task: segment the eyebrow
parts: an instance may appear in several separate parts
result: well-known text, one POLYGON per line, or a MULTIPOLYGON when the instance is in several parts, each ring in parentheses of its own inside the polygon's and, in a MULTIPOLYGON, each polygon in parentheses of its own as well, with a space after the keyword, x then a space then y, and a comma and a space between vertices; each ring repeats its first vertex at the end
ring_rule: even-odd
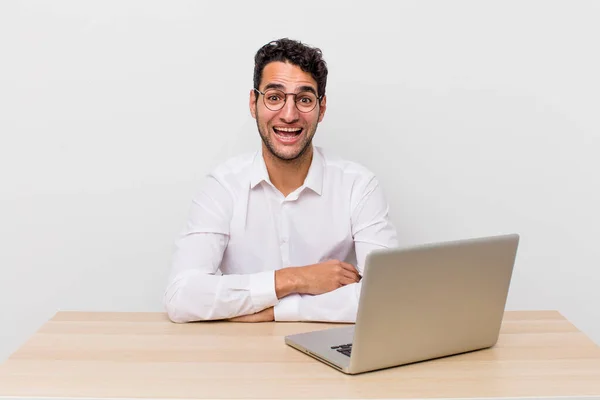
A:
POLYGON ((285 88, 284 85, 275 83, 270 83, 265 86, 264 91, 268 90, 269 89, 275 89, 282 90, 282 92, 285 88))
POLYGON ((302 92, 307 92, 305 91, 311 92, 316 95, 317 95, 316 91, 313 87, 309 86, 301 86, 299 91, 302 92))
MULTIPOLYGON (((266 85, 264 89, 265 91, 269 89, 276 89, 280 90, 285 91, 285 86, 281 84, 275 83, 270 83, 266 85)), ((299 88, 299 92, 312 92, 313 94, 317 95, 316 90, 311 86, 300 86, 299 88)))

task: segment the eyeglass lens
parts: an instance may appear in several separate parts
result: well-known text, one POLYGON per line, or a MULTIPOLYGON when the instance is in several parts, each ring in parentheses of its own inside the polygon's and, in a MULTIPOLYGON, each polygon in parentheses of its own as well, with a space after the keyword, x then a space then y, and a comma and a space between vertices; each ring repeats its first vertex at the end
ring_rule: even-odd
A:
MULTIPOLYGON (((264 102, 266 107, 271 110, 274 111, 280 110, 284 105, 287 99, 286 94, 282 91, 275 89, 268 89, 264 95, 264 102)), ((311 92, 301 92, 294 95, 296 107, 302 112, 310 112, 316 107, 317 101, 317 96, 311 92)))

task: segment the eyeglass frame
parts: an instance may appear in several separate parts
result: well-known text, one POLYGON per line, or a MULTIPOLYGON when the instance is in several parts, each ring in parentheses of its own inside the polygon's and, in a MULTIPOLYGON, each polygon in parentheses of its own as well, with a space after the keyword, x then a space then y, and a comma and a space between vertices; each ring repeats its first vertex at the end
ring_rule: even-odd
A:
MULTIPOLYGON (((257 89, 258 88, 253 88, 253 90, 263 96, 263 104, 271 111, 279 111, 284 108, 287 101, 288 96, 290 95, 294 96, 294 104, 296 108, 299 112, 305 113, 309 113, 315 110, 318 103, 320 105, 321 101, 325 95, 317 96, 317 101, 315 105, 311 110, 307 111, 302 111, 298 106, 296 100, 296 96, 301 93, 308 92, 306 90, 298 93, 287 93, 280 89, 270 88, 263 92, 257 89), (284 94, 284 100, 283 104, 280 109, 274 110, 270 109, 267 105, 264 99, 268 90, 275 90, 280 92, 284 94)), ((308 91, 309 93, 313 91, 308 91)))

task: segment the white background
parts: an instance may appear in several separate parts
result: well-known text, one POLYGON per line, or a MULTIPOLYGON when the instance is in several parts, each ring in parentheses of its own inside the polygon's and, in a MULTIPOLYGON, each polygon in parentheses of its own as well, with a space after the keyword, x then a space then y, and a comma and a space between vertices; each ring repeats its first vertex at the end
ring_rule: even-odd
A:
POLYGON ((254 2, 102 1, 0 2, 0 361, 5 359, 58 310, 162 311, 162 299, 175 238, 183 224, 191 198, 203 174, 225 158, 260 146, 255 124, 247 109, 255 51, 269 40, 287 36, 322 48, 330 70, 327 113, 314 142, 365 165, 377 174, 386 190, 402 245, 516 232, 522 236, 507 309, 556 309, 600 344, 600 282, 598 153, 600 149, 600 3, 591 1, 463 1, 365 2, 334 1, 254 2))

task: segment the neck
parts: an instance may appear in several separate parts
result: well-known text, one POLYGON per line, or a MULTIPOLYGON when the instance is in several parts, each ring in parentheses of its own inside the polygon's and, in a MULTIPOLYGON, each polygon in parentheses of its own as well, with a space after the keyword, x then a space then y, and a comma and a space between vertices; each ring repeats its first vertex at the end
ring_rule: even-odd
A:
POLYGON ((282 160, 274 156, 263 144, 263 156, 265 163, 271 182, 285 197, 301 186, 304 182, 309 170, 312 161, 313 153, 313 147, 311 144, 302 155, 296 159, 292 160, 282 160))

